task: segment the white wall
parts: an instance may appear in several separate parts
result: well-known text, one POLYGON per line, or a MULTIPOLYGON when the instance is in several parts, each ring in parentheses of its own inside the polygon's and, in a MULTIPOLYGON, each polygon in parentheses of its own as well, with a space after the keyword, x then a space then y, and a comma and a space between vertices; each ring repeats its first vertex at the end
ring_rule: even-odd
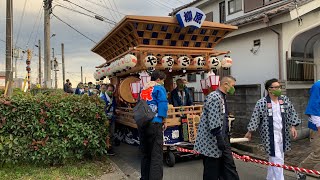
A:
MULTIPOLYGON (((288 55, 290 59, 291 55, 291 46, 292 42, 295 37, 303 32, 304 32, 320 25, 320 20, 319 22, 320 16, 320 11, 318 10, 319 11, 314 11, 300 17, 303 19, 303 24, 299 27, 297 19, 284 23, 283 24, 282 32, 283 38, 283 48, 283 52, 282 52, 284 72, 286 72, 286 53, 288 50, 288 55)), ((284 76, 286 81, 286 73, 284 73, 283 75, 284 76)))
POLYGON ((233 60, 233 65, 231 69, 231 75, 237 79, 237 84, 241 85, 250 84, 264 84, 265 81, 271 78, 279 78, 278 65, 278 48, 277 35, 271 31, 267 29, 262 30, 258 30, 247 34, 244 34, 228 38, 221 41, 216 48, 216 50, 230 50, 231 52, 230 56, 233 60), (261 43, 260 49, 256 55, 255 55, 249 51, 253 46, 253 40, 257 40, 255 39, 260 39, 261 43))

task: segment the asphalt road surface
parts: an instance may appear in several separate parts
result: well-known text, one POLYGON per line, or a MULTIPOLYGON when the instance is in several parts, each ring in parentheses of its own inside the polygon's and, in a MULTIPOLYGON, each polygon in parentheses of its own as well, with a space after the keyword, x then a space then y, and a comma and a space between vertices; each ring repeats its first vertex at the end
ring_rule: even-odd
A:
MULTIPOLYGON (((164 164, 164 180, 198 180, 202 179, 202 175, 203 169, 202 160, 194 158, 185 157, 177 161, 174 167, 169 167, 164 164)), ((129 179, 135 180, 140 178, 140 154, 137 146, 133 146, 121 143, 123 144, 115 148, 116 156, 110 157, 111 160, 115 162, 120 169, 127 175, 129 179)), ((238 172, 241 180, 262 180, 266 179, 267 171, 267 166, 252 163, 248 162, 244 162, 239 160, 235 160, 238 172)), ((295 174, 289 171, 285 171, 285 180, 296 180, 295 174)), ((307 177, 307 180, 311 180, 315 178, 307 177)))

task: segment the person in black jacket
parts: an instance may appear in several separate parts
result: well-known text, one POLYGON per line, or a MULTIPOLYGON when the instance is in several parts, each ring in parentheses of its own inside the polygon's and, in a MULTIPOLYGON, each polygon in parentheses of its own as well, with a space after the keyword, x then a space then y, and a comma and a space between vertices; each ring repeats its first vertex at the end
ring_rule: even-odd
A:
POLYGON ((65 84, 64 85, 63 90, 64 88, 64 92, 68 93, 69 85, 69 79, 67 79, 65 84))
POLYGON ((185 106, 189 106, 193 105, 193 99, 191 94, 189 90, 186 86, 184 81, 181 79, 177 79, 176 82, 177 86, 171 93, 171 102, 174 107, 185 106))

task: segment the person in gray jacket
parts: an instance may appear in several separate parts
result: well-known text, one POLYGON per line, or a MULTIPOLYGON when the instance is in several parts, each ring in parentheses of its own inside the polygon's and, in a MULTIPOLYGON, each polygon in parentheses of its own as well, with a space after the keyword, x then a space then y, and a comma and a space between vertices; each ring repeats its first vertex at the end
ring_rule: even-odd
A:
POLYGON ((203 166, 204 164, 203 180, 216 180, 220 179, 227 180, 238 180, 239 178, 237 170, 233 159, 231 150, 230 141, 228 122, 228 110, 226 100, 227 95, 233 95, 235 91, 235 85, 236 79, 231 76, 226 76, 221 79, 219 88, 215 91, 211 92, 206 98, 204 104, 194 149, 196 151, 203 155, 203 166))

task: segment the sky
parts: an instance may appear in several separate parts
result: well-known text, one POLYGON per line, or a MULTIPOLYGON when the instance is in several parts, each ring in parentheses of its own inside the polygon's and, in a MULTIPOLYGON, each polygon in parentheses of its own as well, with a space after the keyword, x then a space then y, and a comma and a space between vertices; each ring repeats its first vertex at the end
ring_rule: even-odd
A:
MULTIPOLYGON (((116 22, 119 22, 126 15, 166 16, 175 8, 194 0, 190 0, 93 0, 69 0, 70 2, 63 0, 53 0, 53 14, 69 24, 94 41, 99 42, 115 25, 109 24, 73 11, 79 11, 88 15, 94 15, 92 12, 116 22)), ((106 61, 102 57, 90 51, 95 44, 90 40, 81 35, 60 21, 55 17, 51 15, 51 34, 56 34, 51 39, 51 48, 54 48, 55 56, 60 64, 61 62, 61 43, 64 43, 65 49, 65 63, 66 79, 70 79, 74 88, 81 80, 81 65, 83 68, 83 78, 89 81, 95 82, 93 75, 96 66, 101 64, 106 61)), ((34 53, 31 61, 31 80, 33 83, 37 82, 38 72, 38 48, 34 45, 37 45, 40 38, 42 49, 41 54, 43 58, 43 38, 44 34, 43 23, 43 0, 13 0, 13 46, 22 49, 31 49, 34 53)), ((5 62, 6 6, 6 0, 0 0, 0 71, 5 71, 5 62)), ((18 66, 17 76, 23 78, 26 76, 26 56, 21 53, 21 57, 17 58, 17 68, 18 66)), ((59 63, 58 80, 58 87, 62 88, 62 67, 59 63)), ((43 61, 42 63, 42 73, 43 71, 43 61)))

